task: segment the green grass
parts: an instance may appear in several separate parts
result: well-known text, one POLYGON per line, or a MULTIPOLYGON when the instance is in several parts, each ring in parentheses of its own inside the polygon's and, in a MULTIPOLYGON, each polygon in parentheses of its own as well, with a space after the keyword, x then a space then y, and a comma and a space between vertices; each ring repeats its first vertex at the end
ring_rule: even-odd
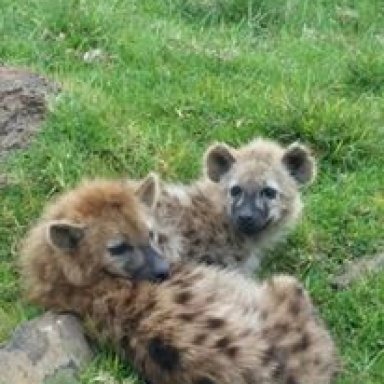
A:
MULTIPOLYGON (((15 183, 1 190, 0 243, 0 340, 5 340, 18 323, 35 315, 37 311, 22 300, 16 265, 18 243, 30 222, 37 217, 46 200, 55 193, 73 185, 84 176, 105 175, 127 175, 138 177, 153 169, 167 179, 187 181, 198 175, 203 151, 214 139, 240 145, 259 134, 287 143, 299 139, 312 147, 320 163, 318 181, 305 194, 306 212, 301 225, 277 251, 264 268, 264 274, 285 270, 300 277, 311 292, 336 341, 344 362, 344 371, 337 384, 357 383, 378 384, 384 383, 384 280, 382 272, 368 277, 342 292, 332 292, 329 282, 346 261, 372 255, 383 250, 384 199, 384 3, 380 0, 269 0, 189 0, 185 1, 137 0, 86 1, 80 0, 0 0, 0 59, 3 64, 26 67, 49 76, 62 84, 63 93, 54 101, 44 128, 28 149, 13 155, 2 165, 15 183), (103 50, 104 59, 91 63, 84 63, 83 53, 96 48, 103 50)), ((82 377, 82 383, 118 382, 137 383, 132 371, 104 350, 82 377)))

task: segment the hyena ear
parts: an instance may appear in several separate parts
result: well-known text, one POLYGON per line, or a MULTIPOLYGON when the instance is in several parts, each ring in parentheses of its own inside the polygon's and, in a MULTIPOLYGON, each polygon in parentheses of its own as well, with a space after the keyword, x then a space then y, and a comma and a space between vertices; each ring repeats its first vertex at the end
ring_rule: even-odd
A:
POLYGON ((47 234, 48 242, 54 247, 59 249, 63 251, 69 252, 75 250, 84 236, 85 232, 84 227, 78 224, 72 223, 65 221, 52 221, 48 226, 47 234))
POLYGON ((160 183, 159 178, 157 174, 153 172, 151 172, 140 182, 136 190, 136 195, 142 203, 143 203, 148 207, 152 209, 157 204, 160 188, 160 183))
POLYGON ((308 148, 298 143, 294 143, 289 145, 284 154, 282 159, 283 163, 286 167, 291 175, 296 181, 299 185, 303 185, 311 183, 314 179, 316 175, 316 163, 313 157, 312 157, 308 148))
POLYGON ((223 175, 229 171, 235 161, 236 161, 234 155, 232 154, 233 150, 232 148, 225 144, 219 143, 221 144, 214 144, 208 148, 205 154, 205 172, 209 179, 214 182, 219 182, 223 175))

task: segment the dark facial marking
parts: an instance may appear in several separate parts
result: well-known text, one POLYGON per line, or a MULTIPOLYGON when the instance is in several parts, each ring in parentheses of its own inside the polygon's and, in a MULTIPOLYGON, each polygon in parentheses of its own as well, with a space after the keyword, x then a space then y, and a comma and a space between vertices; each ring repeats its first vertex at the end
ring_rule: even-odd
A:
POLYGON ((232 197, 236 197, 240 196, 242 192, 242 188, 238 185, 235 185, 230 188, 230 193, 232 197))
POLYGON ((256 201, 256 193, 248 193, 244 192, 241 202, 236 203, 236 202, 233 203, 231 209, 231 219, 236 227, 242 233, 249 236, 254 235, 260 232, 266 228, 270 222, 269 215, 269 209, 268 204, 264 203, 262 207, 257 206, 256 201))
POLYGON ((192 293, 189 291, 184 291, 177 293, 175 296, 175 301, 176 303, 181 305, 185 304, 193 298, 192 293))
POLYGON ((266 187, 261 190, 261 196, 265 197, 269 199, 275 199, 277 195, 277 190, 271 187, 266 187))
POLYGON ((107 248, 111 255, 116 256, 121 255, 128 252, 132 252, 134 249, 134 247, 129 244, 125 242, 121 242, 108 246, 107 247, 107 248))
POLYGON ((167 371, 172 371, 176 369, 179 365, 180 361, 180 354, 178 350, 174 346, 167 344, 159 337, 153 337, 149 342, 147 347, 150 358, 163 369, 167 371))
POLYGON ((223 327, 225 322, 224 321, 224 320, 220 318, 216 318, 212 317, 207 319, 207 324, 208 328, 213 329, 215 329, 223 327))

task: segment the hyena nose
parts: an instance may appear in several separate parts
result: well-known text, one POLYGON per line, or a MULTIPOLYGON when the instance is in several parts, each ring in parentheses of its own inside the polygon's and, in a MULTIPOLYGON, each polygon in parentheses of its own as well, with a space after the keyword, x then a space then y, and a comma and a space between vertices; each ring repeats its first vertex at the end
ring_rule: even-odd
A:
POLYGON ((250 214, 242 214, 239 216, 239 220, 242 225, 251 225, 254 221, 254 219, 252 215, 250 214))
POLYGON ((162 282, 168 279, 169 277, 169 271, 162 271, 164 272, 160 272, 155 275, 155 280, 158 282, 162 282))
POLYGON ((169 262, 161 257, 157 257, 154 263, 153 272, 154 279, 158 282, 161 282, 169 278, 170 272, 170 266, 169 262))
POLYGON ((168 263, 164 263, 155 270, 154 275, 156 281, 158 282, 162 282, 168 279, 170 274, 170 269, 168 263))

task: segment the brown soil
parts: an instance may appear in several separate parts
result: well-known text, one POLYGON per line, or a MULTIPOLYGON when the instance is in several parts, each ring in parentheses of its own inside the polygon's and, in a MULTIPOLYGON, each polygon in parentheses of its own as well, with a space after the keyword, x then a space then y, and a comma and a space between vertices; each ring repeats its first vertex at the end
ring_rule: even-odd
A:
POLYGON ((13 150, 23 148, 27 145, 33 136, 38 130, 45 115, 47 110, 47 96, 57 93, 59 89, 57 85, 50 82, 38 75, 21 70, 8 68, 4 67, 0 67, 0 159, 13 150))

